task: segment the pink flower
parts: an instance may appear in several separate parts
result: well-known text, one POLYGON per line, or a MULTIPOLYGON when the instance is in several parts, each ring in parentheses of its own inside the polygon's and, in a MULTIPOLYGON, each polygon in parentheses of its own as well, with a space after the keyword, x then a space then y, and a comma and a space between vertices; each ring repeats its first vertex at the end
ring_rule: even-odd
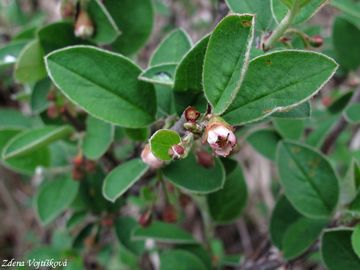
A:
POLYGON ((231 126, 221 121, 210 121, 206 129, 206 140, 209 144, 215 153, 217 155, 225 157, 228 156, 236 145, 236 137, 231 126))
POLYGON ((161 167, 164 163, 164 162, 160 160, 156 157, 154 155, 151 151, 150 146, 149 144, 146 144, 141 154, 142 161, 147 164, 153 169, 157 169, 161 167))

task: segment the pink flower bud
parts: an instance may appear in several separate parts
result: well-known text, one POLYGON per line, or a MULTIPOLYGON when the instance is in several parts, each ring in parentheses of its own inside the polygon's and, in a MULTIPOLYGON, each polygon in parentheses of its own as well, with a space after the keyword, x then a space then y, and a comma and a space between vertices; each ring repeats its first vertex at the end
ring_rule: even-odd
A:
POLYGON ((185 151, 184 147, 180 145, 173 145, 169 150, 169 155, 174 159, 179 159, 184 155, 185 151))
POLYGON ((323 37, 319 35, 314 35, 316 36, 312 36, 309 41, 311 46, 315 48, 318 48, 322 46, 324 42, 324 41, 323 37))
POLYGON ((155 157, 153 153, 151 151, 150 146, 148 143, 144 148, 141 154, 142 161, 150 166, 151 168, 156 169, 160 168, 164 163, 164 162, 155 157))
POLYGON ((202 166, 205 168, 210 168, 214 166, 214 160, 213 155, 205 151, 200 151, 196 153, 197 162, 202 166))
POLYGON ((86 12, 82 10, 79 14, 76 21, 75 28, 75 36, 77 37, 84 38, 82 39, 90 38, 94 33, 94 27, 92 22, 87 12, 86 12))
POLYGON ((206 140, 214 151, 216 155, 222 156, 224 157, 228 156, 236 145, 236 137, 231 126, 226 123, 222 121, 223 120, 219 118, 214 120, 211 119, 206 129, 206 140))

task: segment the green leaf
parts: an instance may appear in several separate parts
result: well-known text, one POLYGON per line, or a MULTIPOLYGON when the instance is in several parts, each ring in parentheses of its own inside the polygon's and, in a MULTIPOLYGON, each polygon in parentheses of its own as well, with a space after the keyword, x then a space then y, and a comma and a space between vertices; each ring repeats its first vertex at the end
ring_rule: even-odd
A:
POLYGON ((358 49, 360 46, 360 29, 355 26, 344 17, 336 17, 335 21, 333 25, 333 44, 335 52, 336 53, 338 62, 345 68, 352 70, 356 70, 360 65, 360 56, 358 53, 358 49))
POLYGON ((343 229, 339 228, 339 229, 328 230, 323 234, 321 244, 321 251, 323 260, 328 270, 335 270, 356 269, 360 269, 360 260, 357 256, 352 247, 351 238, 353 230, 349 229, 343 229))
POLYGON ((275 246, 279 248, 283 253, 285 258, 289 260, 300 255, 312 245, 319 236, 323 228, 329 223, 329 219, 311 219, 303 216, 297 212, 286 198, 285 196, 281 196, 277 202, 271 217, 270 224, 270 233, 271 239, 275 246))
POLYGON ((106 177, 103 183, 103 194, 106 199, 112 202, 114 202, 130 188, 136 181, 140 179, 147 170, 149 166, 143 163, 141 159, 134 159, 123 163, 111 171, 106 177))
POLYGON ((22 83, 28 83, 35 82, 42 79, 46 76, 46 71, 43 58, 44 56, 44 52, 38 40, 34 40, 23 48, 23 49, 19 55, 15 65, 15 69, 14 72, 16 80, 22 83))
POLYGON ((345 111, 345 116, 347 121, 352 124, 356 124, 360 123, 360 103, 355 103, 357 104, 351 104, 345 111))
POLYGON ((251 61, 244 81, 239 92, 234 101, 223 116, 227 122, 233 125, 238 125, 256 121, 274 113, 295 107, 309 99, 319 91, 322 87, 332 76, 337 68, 336 62, 327 56, 314 52, 294 50, 284 50, 267 54, 256 58, 251 61))
POLYGON ((223 187, 225 182, 225 171, 223 166, 219 159, 215 158, 215 165, 210 168, 205 168, 198 164, 194 155, 190 153, 187 158, 173 162, 165 168, 163 172, 167 180, 171 181, 175 185, 181 188, 197 194, 205 194, 217 191, 223 187))
POLYGON ((340 199, 341 205, 347 205, 351 203, 356 198, 357 194, 360 190, 360 166, 358 162, 354 159, 353 159, 344 178, 340 182, 341 191, 340 195, 340 199))
POLYGON ((240 0, 242 1, 236 0, 226 0, 226 2, 232 12, 241 14, 245 13, 252 14, 256 14, 256 23, 255 28, 260 31, 265 31, 270 29, 273 23, 273 18, 271 12, 271 0, 240 0))
POLYGON ((190 91, 195 92, 201 92, 203 88, 202 83, 203 66, 205 54, 210 37, 210 35, 207 35, 196 44, 194 46, 181 60, 176 69, 175 74, 174 90, 180 92, 190 91))
POLYGON ((293 139, 295 140, 300 139, 303 134, 305 126, 303 120, 295 119, 288 119, 276 118, 278 119, 273 119, 272 121, 276 129, 283 138, 289 139, 293 139))
POLYGON ((29 42, 25 41, 15 41, 17 42, 12 42, 0 48, 0 67, 6 67, 11 65, 15 63, 20 53, 26 45, 29 42))
POLYGON ((31 119, 23 115, 21 112, 14 109, 0 109, 0 127, 3 128, 18 128, 20 129, 27 128, 31 127, 31 119))
POLYGON ((74 32, 74 25, 70 22, 66 22, 56 22, 48 25, 44 27, 39 30, 38 35, 39 41, 45 53, 49 53, 55 50, 63 48, 69 46, 83 43, 83 40, 75 37, 74 32))
POLYGON ((111 125, 95 118, 89 115, 86 122, 86 131, 84 139, 82 146, 84 154, 88 159, 96 160, 100 158, 107 150, 110 146, 114 138, 115 128, 111 125))
POLYGON ((141 129, 124 129, 125 132, 128 137, 135 141, 145 141, 149 138, 150 132, 149 128, 143 128, 141 129))
POLYGON ((93 37, 91 37, 91 41, 92 41, 99 45, 109 44, 115 41, 120 35, 120 31, 118 27, 109 13, 105 7, 103 3, 98 0, 93 0, 88 3, 87 11, 90 17, 94 24, 95 28, 95 33, 93 37))
POLYGON ((349 0, 332 0, 331 3, 333 6, 339 9, 345 13, 347 15, 353 16, 359 18, 360 18, 360 3, 359 1, 349 0))
POLYGON ((255 20, 253 15, 244 15, 234 14, 226 17, 218 24, 211 35, 205 55, 203 73, 203 84, 206 97, 209 102, 213 107, 213 113, 220 114, 224 112, 235 98, 241 87, 248 65, 250 50, 253 41, 255 20))
POLYGON ((61 139, 69 135, 74 130, 69 126, 55 127, 51 126, 47 126, 22 132, 11 140, 8 143, 4 148, 2 154, 2 158, 6 160, 12 158, 24 155, 31 152, 48 145, 53 142, 57 140, 61 139))
POLYGON ((151 57, 149 62, 149 66, 155 66, 167 63, 178 63, 187 52, 192 47, 192 43, 190 38, 186 32, 182 29, 176 29, 167 35, 160 44, 151 57))
POLYGON ((149 226, 144 228, 138 227, 134 229, 132 235, 132 239, 136 240, 140 240, 153 239, 157 241, 162 243, 181 244, 192 244, 197 243, 190 233, 189 233, 176 225, 157 221, 155 221, 149 226))
POLYGON ((0 128, 0 153, 1 153, 8 142, 14 137, 22 131, 22 129, 20 128, 0 128))
MULTIPOLYGON (((312 17, 326 4, 327 0, 305 0, 309 3, 305 3, 301 9, 298 13, 293 21, 293 24, 299 24, 304 22, 308 20, 312 17)), ((281 2, 284 0, 272 0, 272 9, 273 15, 275 19, 278 23, 285 17, 288 11, 288 7, 283 3, 281 2)))
POLYGON ((35 200, 37 213, 42 224, 47 225, 62 213, 72 202, 75 198, 77 194, 79 187, 79 183, 75 181, 70 178, 59 178, 54 180, 48 181, 41 187, 37 195, 35 200))
POLYGON ((47 68, 49 75, 53 81, 66 97, 78 105, 94 117, 113 124, 131 128, 141 128, 153 123, 156 111, 156 100, 153 86, 137 79, 141 72, 140 68, 127 58, 107 51, 88 46, 74 46, 53 52, 46 57, 47 68))
POLYGON ((120 243, 133 253, 138 255, 142 254, 145 248, 145 244, 144 241, 140 240, 131 240, 131 232, 132 232, 134 228, 139 227, 138 223, 131 217, 126 216, 122 216, 115 220, 115 231, 118 239, 120 243))
POLYGON ((281 111, 273 113, 271 116, 271 117, 276 118, 295 119, 300 119, 309 118, 311 115, 311 105, 309 101, 308 101, 288 110, 281 111))
POLYGON ((154 66, 151 67, 147 69, 140 74, 139 79, 143 81, 155 84, 168 86, 172 87, 174 83, 175 72, 176 68, 176 64, 170 64, 162 64, 154 66))
POLYGON ((34 86, 32 92, 30 102, 31 108, 33 113, 40 113, 46 110, 49 104, 49 102, 47 98, 49 91, 52 85, 50 78, 46 78, 42 80, 37 82, 34 86))
POLYGON ((360 225, 358 225, 355 229, 351 236, 352 246, 354 251, 360 260, 360 225))
POLYGON ((151 0, 107 0, 103 3, 122 33, 112 45, 113 49, 123 54, 128 55, 134 54, 136 52, 144 45, 149 37, 153 27, 154 14, 151 0))
POLYGON ((253 132, 248 136, 246 138, 247 142, 258 152, 267 158, 271 160, 275 161, 276 157, 276 148, 278 143, 281 139, 281 137, 275 130, 271 129, 260 129, 262 130, 257 130, 253 132))
POLYGON ((226 179, 224 187, 220 190, 216 192, 212 193, 207 196, 207 200, 209 208, 210 213, 214 221, 218 223, 229 223, 233 221, 238 218, 241 214, 246 205, 248 195, 247 191, 247 187, 241 167, 233 160, 225 160, 228 162, 235 163, 235 168, 231 172, 227 172, 226 179))
POLYGON ((149 141, 151 149, 151 152, 158 158, 165 161, 170 160, 172 159, 170 155, 169 156, 169 151, 171 148, 173 146, 180 143, 181 139, 178 133, 172 130, 162 129, 160 130, 159 130, 153 134, 149 141))
POLYGON ((339 184, 337 176, 329 161, 320 153, 313 149, 305 145, 299 143, 288 141, 278 144, 277 159, 277 166, 281 182, 284 188, 285 194, 296 210, 307 217, 314 218, 327 218, 331 216, 337 205, 339 197, 339 184))
POLYGON ((187 251, 183 250, 167 250, 163 252, 162 252, 160 256, 160 270, 171 270, 175 269, 178 270, 205 270, 207 269, 201 260, 193 254, 187 251))

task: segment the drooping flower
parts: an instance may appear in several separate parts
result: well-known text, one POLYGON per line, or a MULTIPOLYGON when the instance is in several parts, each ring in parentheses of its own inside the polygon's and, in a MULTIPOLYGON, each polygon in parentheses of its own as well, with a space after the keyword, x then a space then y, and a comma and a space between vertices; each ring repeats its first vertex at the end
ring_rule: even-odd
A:
POLYGON ((92 22, 87 12, 83 10, 79 12, 79 14, 76 21, 75 27, 75 31, 74 33, 76 37, 79 37, 85 39, 90 38, 94 33, 94 27, 92 22))
POLYGON ((151 152, 150 145, 148 144, 146 144, 141 154, 142 161, 150 166, 151 168, 156 169, 160 168, 164 163, 164 162, 159 159, 151 152))
POLYGON ((232 127, 219 117, 213 117, 209 122, 206 128, 205 137, 206 140, 215 153, 217 155, 225 157, 229 155, 232 151, 236 145, 236 138, 233 127, 232 127))

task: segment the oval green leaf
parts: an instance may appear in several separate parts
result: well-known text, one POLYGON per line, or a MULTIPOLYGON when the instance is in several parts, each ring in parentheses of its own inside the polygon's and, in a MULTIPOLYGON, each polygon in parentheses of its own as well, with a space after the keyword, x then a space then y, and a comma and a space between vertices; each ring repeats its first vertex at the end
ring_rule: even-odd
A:
POLYGON ((360 225, 358 225, 355 229, 353 233, 352 234, 351 238, 352 242, 352 246, 354 251, 360 260, 360 225))
POLYGON ((86 123, 86 131, 82 146, 84 154, 88 159, 96 160, 100 158, 107 150, 111 144, 114 138, 114 134, 115 130, 114 126, 113 126, 98 119, 91 117, 93 116, 88 116, 86 123))
POLYGON ((148 166, 139 159, 134 159, 120 165, 111 171, 106 177, 103 183, 103 194, 106 199, 113 202, 128 190, 135 182, 141 178, 143 174, 148 170, 148 166))
POLYGON ((60 90, 73 102, 95 117, 107 122, 117 125, 132 128, 139 128, 147 126, 153 122, 156 111, 156 102, 155 93, 152 85, 137 80, 142 70, 126 57, 93 47, 87 46, 74 46, 53 52, 46 57, 47 69, 50 77, 60 90))
POLYGON ((310 247, 316 240, 319 236, 323 228, 329 223, 329 219, 311 219, 303 216, 297 212, 286 198, 285 196, 281 196, 277 202, 271 217, 270 226, 270 234, 272 242, 283 252, 285 258, 289 260, 294 258, 300 255, 310 247))
POLYGON ((164 169, 164 176, 175 185, 188 191, 199 194, 205 194, 217 191, 223 187, 225 182, 225 171, 223 166, 221 162, 218 158, 215 158, 215 165, 210 168, 205 168, 198 164, 194 155, 190 153, 187 158, 173 162, 164 169))
POLYGON ((284 188, 285 194, 296 210, 307 217, 314 218, 327 218, 332 215, 337 205, 339 197, 339 184, 337 176, 329 161, 321 154, 315 150, 305 145, 294 142, 286 141, 279 144, 277 152, 277 166, 281 182, 284 188))
POLYGON ((117 25, 121 32, 121 34, 112 45, 113 49, 125 55, 131 55, 138 51, 146 42, 149 37, 153 27, 154 13, 151 0, 105 0, 104 5, 117 25))
POLYGON ((182 59, 178 65, 175 74, 174 90, 180 92, 190 91, 193 92, 201 92, 203 88, 202 83, 203 66, 205 54, 210 37, 210 35, 207 35, 196 44, 194 46, 182 59))
POLYGON ((109 44, 115 41, 120 35, 120 31, 118 27, 109 13, 105 7, 103 3, 98 0, 93 0, 89 2, 87 9, 88 13, 94 24, 95 29, 95 33, 93 37, 91 37, 91 41, 92 41, 99 45, 109 44))
POLYGON ((8 143, 4 148, 2 154, 2 158, 6 160, 12 158, 24 155, 31 152, 50 144, 55 141, 63 138, 69 135, 74 130, 69 126, 63 126, 59 127, 53 126, 44 127, 25 131, 18 135, 8 142, 8 143))
POLYGON ((271 160, 275 161, 276 157, 276 148, 278 143, 281 139, 281 137, 275 130, 271 129, 260 129, 262 130, 257 130, 253 132, 246 137, 247 142, 259 153, 265 157, 271 160))
POLYGON ((178 63, 181 59, 187 52, 191 48, 192 44, 191 40, 187 33, 182 29, 176 29, 167 35, 160 44, 151 57, 149 63, 150 66, 154 66, 167 63, 178 63))
POLYGON ((132 239, 136 240, 140 240, 153 239, 159 242, 165 243, 178 244, 192 244, 197 243, 190 233, 189 233, 176 225, 157 221, 155 221, 149 226, 144 228, 140 227, 134 228, 132 235, 132 239))
POLYGON ((0 49, 0 67, 7 67, 15 63, 20 53, 26 45, 29 42, 25 41, 15 41, 17 42, 12 42, 1 48, 0 49))
POLYGON ((203 73, 203 84, 206 97, 209 102, 213 107, 213 113, 220 114, 226 110, 238 93, 244 78, 248 65, 250 50, 253 40, 255 19, 253 15, 244 14, 246 15, 233 14, 226 17, 218 24, 211 35, 205 55, 203 73))
POLYGON ((145 249, 145 245, 144 241, 140 240, 131 240, 131 234, 133 230, 137 227, 139 227, 139 225, 136 220, 131 217, 127 216, 123 216, 116 219, 115 224, 115 231, 118 239, 120 243, 133 253, 139 255, 141 255, 145 249))
POLYGON ((332 59, 324 55, 313 52, 294 50, 285 50, 270 53, 256 58, 251 61, 244 81, 240 90, 234 101, 227 110, 224 115, 225 120, 234 125, 239 125, 259 120, 275 112, 283 111, 297 106, 315 95, 332 76, 337 68, 336 62, 332 59))
POLYGON ((353 250, 351 242, 351 237, 354 230, 348 229, 333 229, 325 232, 322 237, 321 246, 321 251, 323 260, 328 270, 335 270, 356 269, 360 269, 360 259, 353 250))
POLYGON ((210 213, 214 221, 221 224, 225 223, 229 223, 233 221, 238 218, 241 214, 246 205, 248 195, 247 191, 247 187, 243 173, 241 168, 236 161, 232 160, 225 160, 228 162, 235 163, 235 168, 231 172, 227 172, 225 183, 223 188, 220 190, 210 194, 207 197, 207 201, 209 208, 210 213))
POLYGON ((348 122, 352 124, 356 124, 360 123, 360 103, 356 103, 349 106, 345 111, 345 116, 348 122))
POLYGON ((167 161, 172 159, 170 155, 169 156, 169 151, 171 148, 173 146, 180 143, 181 139, 178 133, 172 130, 162 129, 163 130, 159 130, 153 134, 149 141, 152 153, 158 158, 161 160, 167 161))
POLYGON ((22 83, 32 83, 42 79, 46 77, 46 71, 43 58, 44 56, 44 52, 38 40, 34 40, 24 47, 19 55, 15 65, 14 75, 16 80, 22 83))
POLYGON ((205 270, 207 269, 202 261, 197 257, 193 254, 187 251, 183 250, 178 250, 174 249, 176 250, 167 250, 161 253, 160 258, 160 270, 174 270, 172 269, 181 270, 205 270))
POLYGON ((45 225, 50 223, 52 221, 64 211, 72 202, 75 198, 77 194, 79 187, 79 183, 75 181, 70 178, 59 178, 47 182, 41 187, 35 201, 36 205, 36 209, 41 222, 45 225))

